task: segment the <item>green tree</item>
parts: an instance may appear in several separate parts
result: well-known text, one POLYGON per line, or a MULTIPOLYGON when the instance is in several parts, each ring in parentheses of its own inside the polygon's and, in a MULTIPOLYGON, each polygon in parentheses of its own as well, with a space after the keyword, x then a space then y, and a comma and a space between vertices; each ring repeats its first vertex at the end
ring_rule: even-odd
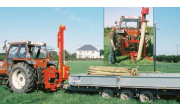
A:
POLYGON ((57 56, 58 55, 56 51, 49 51, 49 54, 52 56, 57 56))
POLYGON ((65 59, 67 58, 71 58, 70 57, 69 51, 68 53, 65 49, 65 59))
POLYGON ((148 30, 149 35, 153 35, 153 27, 150 26, 146 26, 147 32, 148 30))
POLYGON ((71 58, 76 58, 76 53, 72 53, 74 54, 71 54, 71 58))
POLYGON ((102 49, 100 49, 100 55, 104 55, 104 50, 102 49))
POLYGON ((56 51, 49 51, 49 56, 50 54, 51 59, 56 60, 58 60, 59 57, 56 51))
POLYGON ((104 29, 104 36, 109 36, 110 30, 111 32, 111 28, 107 27, 105 28, 104 29))

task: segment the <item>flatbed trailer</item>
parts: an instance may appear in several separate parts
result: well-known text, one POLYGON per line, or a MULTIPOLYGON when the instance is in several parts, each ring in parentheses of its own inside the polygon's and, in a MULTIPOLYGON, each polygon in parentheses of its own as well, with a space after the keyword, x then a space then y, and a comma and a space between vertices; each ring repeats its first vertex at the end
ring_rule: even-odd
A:
POLYGON ((116 94, 118 97, 118 94, 121 99, 131 99, 135 97, 139 97, 140 101, 143 102, 150 102, 154 100, 156 98, 160 98, 161 95, 173 95, 177 96, 180 95, 180 74, 178 73, 140 73, 139 76, 102 76, 98 75, 94 76, 92 75, 80 74, 70 75, 68 80, 69 84, 64 86, 65 89, 73 91, 88 91, 99 92, 102 96, 103 97, 112 97, 116 94))

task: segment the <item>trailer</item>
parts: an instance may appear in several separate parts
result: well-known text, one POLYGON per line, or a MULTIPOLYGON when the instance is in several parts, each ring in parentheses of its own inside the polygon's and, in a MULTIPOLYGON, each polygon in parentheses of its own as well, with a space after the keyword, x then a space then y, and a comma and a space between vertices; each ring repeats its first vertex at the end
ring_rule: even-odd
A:
POLYGON ((178 96, 180 93, 180 74, 178 73, 139 73, 139 76, 104 76, 81 74, 70 75, 68 79, 69 84, 64 85, 64 89, 72 91, 89 91, 98 92, 100 93, 102 97, 112 97, 115 95, 120 97, 120 99, 132 99, 135 97, 139 97, 140 102, 151 102, 156 98, 160 98, 161 95, 171 95, 178 96))

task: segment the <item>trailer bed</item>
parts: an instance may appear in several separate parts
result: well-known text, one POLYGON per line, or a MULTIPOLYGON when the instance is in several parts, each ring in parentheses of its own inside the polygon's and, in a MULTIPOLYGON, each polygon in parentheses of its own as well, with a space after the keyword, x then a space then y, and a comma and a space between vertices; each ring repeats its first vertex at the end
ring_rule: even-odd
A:
POLYGON ((180 89, 180 74, 178 73, 140 73, 139 76, 95 76, 91 75, 81 74, 70 75, 69 78, 69 85, 72 86, 80 86, 103 87, 116 87, 120 89, 121 88, 140 88, 157 89, 180 89))

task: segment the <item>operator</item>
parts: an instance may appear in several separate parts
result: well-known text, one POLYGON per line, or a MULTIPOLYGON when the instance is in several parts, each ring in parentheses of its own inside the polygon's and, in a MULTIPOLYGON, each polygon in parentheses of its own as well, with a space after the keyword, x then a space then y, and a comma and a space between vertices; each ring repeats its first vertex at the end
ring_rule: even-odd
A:
POLYGON ((115 62, 117 61, 115 55, 116 48, 114 44, 115 34, 114 29, 115 31, 115 26, 111 26, 111 31, 109 35, 110 45, 110 51, 109 60, 109 64, 114 65, 115 62), (113 62, 112 63, 112 61, 113 61, 113 62))

